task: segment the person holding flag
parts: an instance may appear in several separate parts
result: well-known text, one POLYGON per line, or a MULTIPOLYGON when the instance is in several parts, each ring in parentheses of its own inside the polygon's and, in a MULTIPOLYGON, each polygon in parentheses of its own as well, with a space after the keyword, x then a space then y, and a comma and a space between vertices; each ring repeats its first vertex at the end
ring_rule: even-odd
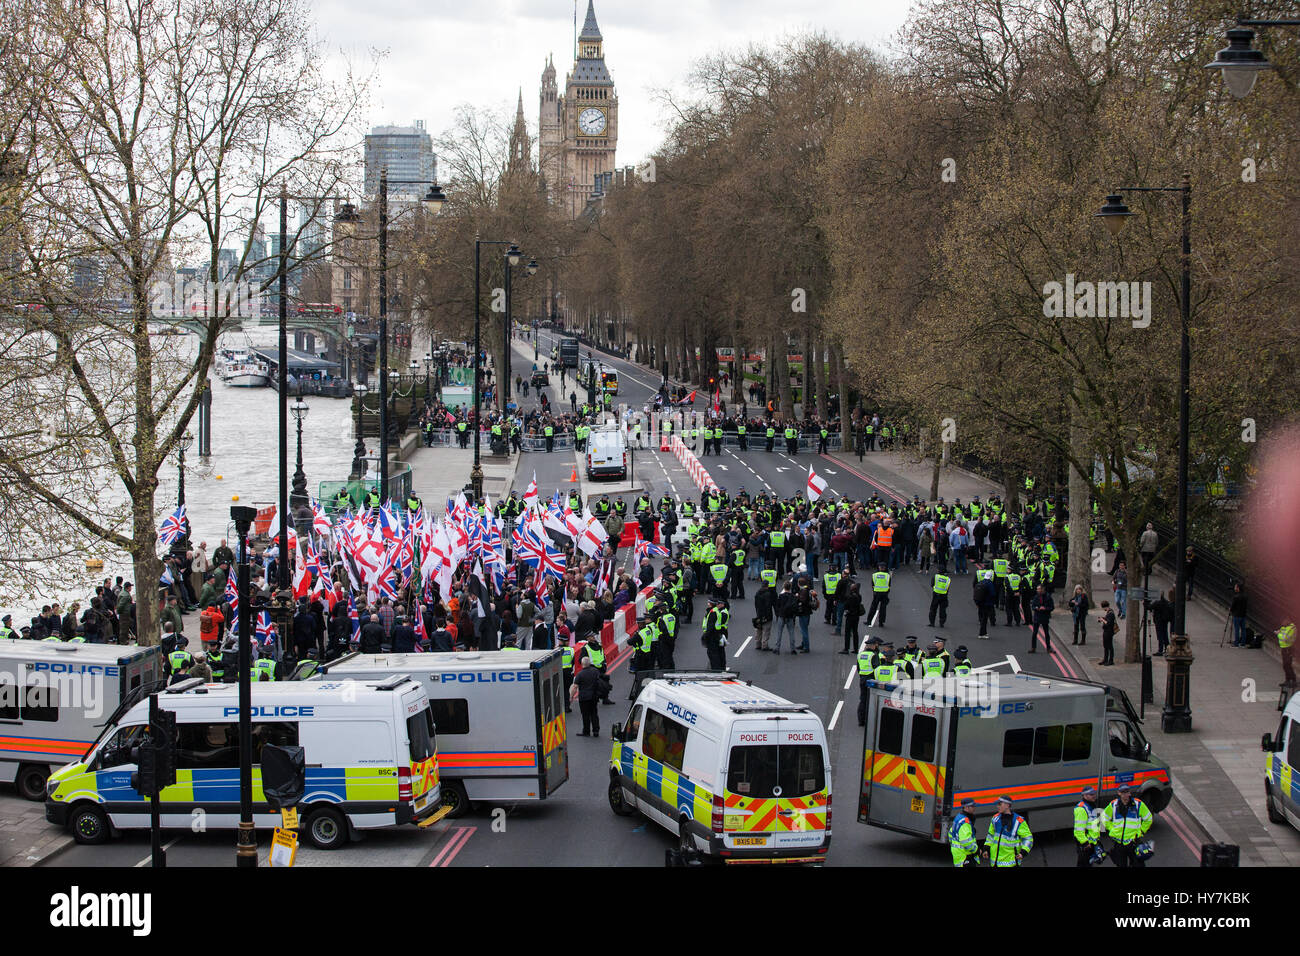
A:
POLYGON ((817 475, 811 466, 810 466, 806 489, 806 496, 810 502, 814 502, 818 501, 827 489, 828 485, 824 479, 817 475))

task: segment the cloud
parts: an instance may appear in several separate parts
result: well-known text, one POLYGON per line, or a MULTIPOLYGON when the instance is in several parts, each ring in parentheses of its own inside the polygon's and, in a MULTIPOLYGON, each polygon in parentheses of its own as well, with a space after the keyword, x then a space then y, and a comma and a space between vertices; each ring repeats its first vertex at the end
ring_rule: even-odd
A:
MULTIPOLYGON (((535 137, 539 110, 538 89, 547 54, 553 54, 561 87, 573 61, 573 4, 562 0, 480 0, 418 4, 395 0, 315 0, 318 33, 328 50, 360 55, 372 47, 386 50, 368 125, 422 119, 435 135, 450 126, 455 107, 464 102, 513 113, 519 88, 523 90, 525 114, 535 137)), ((657 148, 663 139, 665 115, 652 94, 661 88, 680 93, 693 62, 720 50, 740 50, 753 43, 770 43, 797 32, 816 30, 850 41, 881 47, 907 18, 908 0, 823 0, 814 9, 793 6, 786 0, 693 0, 685 4, 642 0, 596 0, 595 11, 604 38, 606 61, 619 97, 619 164, 633 164, 657 148)), ((578 26, 585 17, 586 3, 579 0, 578 26)))

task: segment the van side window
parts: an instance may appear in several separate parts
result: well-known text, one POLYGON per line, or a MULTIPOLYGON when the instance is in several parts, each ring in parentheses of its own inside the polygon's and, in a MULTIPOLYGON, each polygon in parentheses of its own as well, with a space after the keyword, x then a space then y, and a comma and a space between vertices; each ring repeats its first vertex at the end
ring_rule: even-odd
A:
POLYGON ((1089 760, 1091 754, 1093 725, 1089 723, 1065 724, 1062 759, 1066 762, 1089 760))
POLYGON ((914 714, 912 720, 910 752, 911 759, 927 762, 933 762, 935 758, 935 749, 937 729, 937 719, 928 715, 914 714))
POLYGON ((1300 733, 1297 733, 1294 724, 1290 728, 1290 733, 1287 740, 1286 749, 1286 760, 1287 764, 1293 767, 1300 766, 1300 733))
POLYGON ((19 720, 19 701, 18 686, 12 674, 0 674, 0 720, 19 720))
POLYGON ((238 748, 237 725, 233 723, 179 723, 178 728, 177 769, 238 768, 238 748))
POLYGON ((429 700, 429 706, 438 736, 469 734, 468 701, 462 698, 429 700))
POLYGON ((646 715, 645 738, 643 748, 646 756, 678 770, 682 768, 689 730, 687 726, 654 710, 649 710, 646 715))
POLYGON ((1004 740, 1004 748, 1002 762, 1002 767, 1014 767, 1027 766, 1031 763, 1035 732, 1033 728, 1024 728, 1005 731, 1004 740))
POLYGON ((131 761, 130 749, 139 743, 145 729, 145 725, 132 725, 119 728, 112 738, 100 749, 94 769, 106 769, 127 764, 131 761))
POLYGON ((879 713, 879 726, 876 748, 877 752, 898 756, 902 754, 904 715, 902 711, 886 708, 882 708, 879 713))
POLYGON ((1109 748, 1112 756, 1127 759, 1131 754, 1128 723, 1121 720, 1109 720, 1108 725, 1109 748))
POLYGON ((262 748, 267 745, 280 746, 285 747, 298 745, 299 741, 298 723, 294 722, 279 722, 277 723, 256 723, 251 725, 252 751, 253 756, 252 761, 254 765, 260 765, 262 748))
POLYGON ((635 742, 640 728, 643 706, 637 703, 633 708, 623 729, 622 738, 622 742, 635 742))
POLYGON ((41 678, 33 676, 27 686, 25 697, 22 704, 21 720, 52 722, 58 721, 58 687, 41 678))
POLYGON ((1048 725, 1035 729, 1033 760, 1033 764, 1059 763, 1061 759, 1064 733, 1064 725, 1048 725))

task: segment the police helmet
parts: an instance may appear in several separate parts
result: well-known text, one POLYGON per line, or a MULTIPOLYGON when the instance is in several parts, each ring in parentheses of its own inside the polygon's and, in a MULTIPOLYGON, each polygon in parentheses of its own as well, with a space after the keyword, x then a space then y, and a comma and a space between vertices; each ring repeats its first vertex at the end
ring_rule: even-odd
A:
POLYGON ((957 653, 958 657, 964 658, 967 653, 967 646, 962 645, 957 648, 957 653))
POLYGON ((1154 853, 1154 843, 1150 840, 1143 840, 1134 847, 1134 856, 1140 860, 1145 860, 1150 858, 1154 853))

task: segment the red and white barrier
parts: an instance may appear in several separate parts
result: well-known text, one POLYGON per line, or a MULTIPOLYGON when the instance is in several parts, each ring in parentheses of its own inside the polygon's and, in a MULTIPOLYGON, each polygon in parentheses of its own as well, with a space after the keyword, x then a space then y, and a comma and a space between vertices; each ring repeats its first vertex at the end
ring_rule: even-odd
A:
MULTIPOLYGON (((606 656, 607 668, 611 666, 628 645, 629 639, 638 632, 637 620, 644 617, 646 612, 646 598, 656 589, 653 585, 641 589, 637 594, 634 601, 616 610, 612 620, 604 622, 601 632, 601 646, 606 656)), ((581 645, 575 653, 575 675, 581 668, 581 645)))
POLYGON ((697 487, 702 490, 718 491, 718 487, 707 471, 699 461, 696 455, 685 446, 680 437, 674 436, 670 444, 670 449, 684 467, 697 487))

